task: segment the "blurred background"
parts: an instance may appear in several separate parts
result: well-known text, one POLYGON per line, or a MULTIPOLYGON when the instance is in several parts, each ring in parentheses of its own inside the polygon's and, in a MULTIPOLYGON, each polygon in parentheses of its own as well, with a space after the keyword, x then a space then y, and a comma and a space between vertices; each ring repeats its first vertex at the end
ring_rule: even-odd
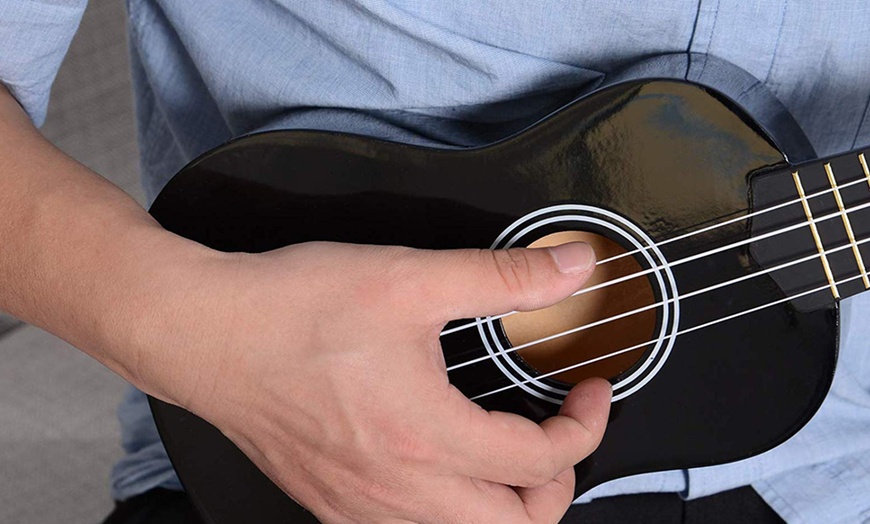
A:
MULTIPOLYGON (((0 315, 0 492, 0 524, 57 524, 100 523, 114 506, 109 494, 108 476, 113 463, 121 454, 115 410, 125 387, 125 382, 85 355, 46 332, 0 315)), ((47 121, 42 131, 55 145, 115 183, 143 203, 143 195, 139 183, 123 2, 116 0, 90 0, 84 19, 54 85, 47 121)))

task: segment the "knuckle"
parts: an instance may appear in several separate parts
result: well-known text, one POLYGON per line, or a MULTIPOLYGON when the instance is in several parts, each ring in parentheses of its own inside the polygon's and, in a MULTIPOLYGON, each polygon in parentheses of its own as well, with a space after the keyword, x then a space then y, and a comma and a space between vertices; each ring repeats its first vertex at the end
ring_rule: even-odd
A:
POLYGON ((423 438, 416 432, 409 429, 404 429, 396 432, 391 440, 390 447, 390 454, 399 464, 414 467, 431 464, 436 462, 436 455, 435 446, 430 442, 423 438))
POLYGON ((569 418, 566 422, 571 437, 571 441, 577 443, 572 449, 573 454, 575 459, 579 461, 586 457, 596 449, 600 443, 603 436, 603 432, 595 431, 579 421, 569 418))
POLYGON ((421 270, 421 256, 419 251, 409 248, 397 246, 388 247, 390 255, 389 263, 383 270, 384 285, 388 292, 384 297, 395 306, 403 308, 418 308, 422 304, 430 303, 434 298, 440 295, 443 282, 434 279, 421 270))
POLYGON ((379 264, 360 274, 353 282, 350 288, 355 302, 366 308, 391 307, 403 307, 418 290, 420 280, 417 276, 415 265, 413 261, 413 249, 396 246, 383 247, 377 246, 379 264))
POLYGON ((385 460, 369 460, 343 472, 339 477, 340 481, 336 482, 332 478, 327 486, 335 500, 337 510, 344 510, 362 514, 396 513, 405 510, 408 497, 408 484, 402 481, 402 468, 394 468, 385 460))
POLYGON ((524 293, 528 288, 532 277, 531 266, 531 262, 525 250, 517 249, 508 249, 506 250, 490 250, 488 252, 503 283, 506 289, 513 293, 524 293))
POLYGON ((553 479, 552 470, 544 464, 542 464, 534 467, 529 470, 524 480, 525 487, 538 487, 546 485, 553 479))
POLYGON ((391 279, 388 275, 381 273, 373 273, 364 278, 357 279, 347 288, 354 302, 362 308, 367 309, 380 306, 385 299, 395 294, 394 288, 396 281, 391 279))
POLYGON ((555 460, 550 449, 542 450, 528 465, 525 471, 525 478, 523 479, 528 487, 537 487, 542 486, 552 481, 557 474, 555 460))
POLYGON ((376 470, 357 475, 343 490, 344 494, 343 499, 351 506, 368 514, 370 519, 371 515, 404 515, 411 514, 420 505, 423 495, 426 491, 425 484, 420 485, 418 472, 409 468, 386 463, 380 463, 376 470))
POLYGON ((379 510, 395 511, 402 509, 402 505, 401 501, 405 498, 398 491, 393 484, 373 479, 367 479, 364 481, 360 481, 356 488, 360 501, 358 503, 375 507, 379 510))

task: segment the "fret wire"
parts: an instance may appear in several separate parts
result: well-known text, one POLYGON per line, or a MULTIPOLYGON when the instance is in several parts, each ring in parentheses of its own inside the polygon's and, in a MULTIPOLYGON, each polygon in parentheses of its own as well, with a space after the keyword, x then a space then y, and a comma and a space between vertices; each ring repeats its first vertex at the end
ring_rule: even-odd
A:
POLYGON ((857 155, 859 160, 859 161, 862 166, 863 170, 869 186, 870 186, 870 168, 868 168, 868 164, 865 158, 864 152, 857 155))
POLYGON ((842 220, 857 264, 862 276, 862 280, 866 289, 870 289, 870 279, 868 279, 867 273, 861 253, 856 242, 851 222, 846 212, 838 185, 830 163, 825 163, 824 168, 833 191, 836 202, 840 211, 842 220))
POLYGON ((814 239, 818 252, 822 255, 821 260, 823 268, 833 295, 835 299, 839 299, 840 297, 836 282, 834 278, 814 219, 803 189, 798 171, 794 171, 792 174, 794 182, 801 200, 805 214, 809 223, 812 235, 814 239))

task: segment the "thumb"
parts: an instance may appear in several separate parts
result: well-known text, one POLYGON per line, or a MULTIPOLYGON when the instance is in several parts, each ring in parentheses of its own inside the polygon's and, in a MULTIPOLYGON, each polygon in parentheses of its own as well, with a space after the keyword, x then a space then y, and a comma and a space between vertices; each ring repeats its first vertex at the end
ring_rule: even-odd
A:
POLYGON ((423 258, 416 274, 422 275, 438 289, 427 306, 441 321, 504 313, 514 310, 523 311, 538 309, 552 305, 568 297, 582 287, 594 270, 595 256, 590 244, 573 242, 547 248, 515 248, 503 250, 460 250, 419 252, 423 258))

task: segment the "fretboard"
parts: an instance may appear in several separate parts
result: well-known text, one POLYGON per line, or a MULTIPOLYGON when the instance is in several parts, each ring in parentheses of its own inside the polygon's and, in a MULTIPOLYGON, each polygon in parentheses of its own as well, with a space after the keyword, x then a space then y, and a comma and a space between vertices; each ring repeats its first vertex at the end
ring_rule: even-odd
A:
POLYGON ((754 237, 769 236, 753 243, 752 252, 766 267, 804 260, 770 274, 788 296, 800 296, 792 302, 801 310, 815 309, 870 289, 870 170, 870 152, 866 148, 845 154, 806 163, 762 175, 753 181, 753 213, 788 202, 793 203, 753 217, 752 232, 754 237), (780 234, 768 235, 780 230, 780 234))

